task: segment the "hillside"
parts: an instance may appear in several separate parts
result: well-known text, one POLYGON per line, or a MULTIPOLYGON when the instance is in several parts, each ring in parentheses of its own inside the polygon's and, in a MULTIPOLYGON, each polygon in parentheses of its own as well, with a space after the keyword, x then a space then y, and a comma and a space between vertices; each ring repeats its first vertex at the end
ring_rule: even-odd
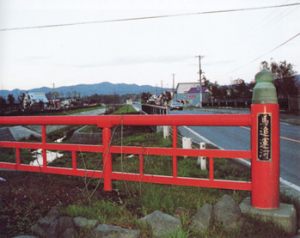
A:
MULTIPOLYGON (((69 96, 67 95, 74 92, 78 93, 82 96, 87 96, 95 94, 100 94, 104 95, 115 94, 121 95, 128 94, 138 94, 144 92, 156 93, 155 92, 159 93, 165 89, 159 87, 155 87, 148 85, 141 85, 141 86, 134 84, 124 84, 126 83, 115 84, 107 82, 101 82, 103 83, 91 84, 81 84, 72 86, 68 86, 58 87, 54 89, 61 95, 69 96)), ((43 87, 39 88, 36 88, 28 90, 17 89, 11 90, 0 90, 0 96, 4 97, 6 98, 8 94, 12 94, 16 97, 22 93, 27 91, 34 92, 42 92, 46 93, 54 90, 53 89, 48 87, 43 87)))

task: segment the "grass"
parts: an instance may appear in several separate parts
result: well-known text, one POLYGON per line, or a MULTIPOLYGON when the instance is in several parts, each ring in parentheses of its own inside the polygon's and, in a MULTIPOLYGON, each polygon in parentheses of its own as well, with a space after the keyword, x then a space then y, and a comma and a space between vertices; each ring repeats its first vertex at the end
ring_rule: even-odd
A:
MULTIPOLYGON (((16 162, 16 158, 15 149, 7 148, 0 148, 0 161, 3 162, 15 163, 16 162)), ((24 164, 28 164, 32 161, 36 159, 33 157, 30 149, 21 149, 20 152, 21 163, 24 164)))
MULTIPOLYGON (((242 191, 235 191, 215 189, 210 189, 194 187, 185 187, 121 181, 116 181, 113 186, 119 193, 119 203, 99 200, 95 199, 85 204, 81 204, 71 205, 66 208, 65 212, 70 215, 75 216, 84 216, 93 219, 98 219, 100 223, 105 223, 119 225, 125 227, 132 227, 142 230, 142 237, 151 237, 151 233, 148 228, 143 228, 136 218, 144 216, 156 210, 160 210, 166 213, 179 216, 183 224, 183 228, 175 232, 168 237, 229 237, 252 237, 246 234, 253 234, 248 229, 255 229, 260 223, 247 218, 246 227, 248 231, 243 233, 239 231, 226 232, 222 227, 217 224, 213 225, 207 233, 199 234, 192 234, 188 229, 191 217, 196 211, 200 207, 207 203, 213 204, 217 202, 220 197, 225 194, 231 195, 237 202, 241 202, 250 193, 242 191)), ((142 129, 140 132, 124 137, 121 141, 119 135, 113 144, 149 147, 171 147, 171 141, 163 138, 161 133, 145 132, 142 129)), ((227 179, 239 178, 241 180, 248 180, 250 172, 245 168, 225 159, 215 159, 215 173, 216 177, 227 179)), ((145 173, 172 175, 171 157, 162 156, 145 156, 144 167, 145 173)), ((118 154, 113 156, 113 170, 138 173, 139 160, 137 155, 122 155, 118 154)), ((178 173, 180 176, 203 177, 208 177, 208 171, 201 171, 196 165, 196 158, 178 158, 178 173)), ((264 236, 276 228, 272 227, 262 232, 264 236)), ((285 237, 275 235, 272 237, 285 237)))
POLYGON ((49 133, 47 133, 47 141, 53 142, 54 141, 60 138, 65 137, 66 137, 66 139, 70 138, 74 132, 75 131, 79 128, 77 125, 75 126, 67 126, 63 128, 59 129, 49 133))
POLYGON ((83 112, 85 112, 98 109, 103 109, 106 107, 101 105, 100 106, 98 105, 96 106, 92 106, 86 107, 75 109, 68 110, 63 112, 62 114, 65 115, 75 114, 83 112))
POLYGON ((176 231, 172 232, 172 233, 167 235, 167 236, 164 237, 166 238, 188 238, 189 236, 189 232, 182 229, 177 229, 176 231))
POLYGON ((127 209, 126 207, 111 201, 103 200, 95 201, 88 205, 80 204, 76 204, 70 205, 63 209, 64 213, 72 217, 81 216, 85 217, 89 219, 96 219, 101 224, 112 224, 117 225, 130 226, 136 219, 127 209))
POLYGON ((49 112, 51 111, 34 112, 28 113, 24 115, 29 115, 42 116, 47 115, 51 116, 52 115, 68 115, 75 114, 88 111, 105 108, 106 107, 101 105, 98 105, 94 106, 87 106, 79 108, 73 109, 68 109, 56 111, 49 112))
MULTIPOLYGON (((75 203, 68 205, 63 208, 64 213, 71 216, 82 216, 92 219, 96 219, 101 223, 112 224, 141 230, 141 237, 152 237, 148 227, 141 224, 138 219, 156 210, 160 210, 166 213, 177 216, 181 219, 183 227, 168 236, 172 238, 201 237, 233 238, 254 237, 270 237, 279 238, 288 236, 277 227, 271 223, 260 222, 256 219, 246 216, 244 224, 240 230, 231 231, 227 231, 219 224, 213 224, 208 231, 200 234, 194 234, 189 231, 189 225, 193 214, 202 206, 206 203, 212 204, 216 203, 219 198, 225 194, 231 195, 239 204, 245 197, 249 196, 249 192, 193 187, 187 187, 141 183, 137 182, 116 181, 113 185, 116 192, 115 200, 93 196, 95 189, 101 189, 102 184, 93 178, 85 182, 85 191, 88 199, 79 201, 75 203)), ((126 145, 146 147, 171 147, 172 144, 170 139, 163 139, 162 133, 154 133, 143 128, 119 127, 112 142, 115 145, 126 145)), ((227 159, 222 159, 214 158, 215 170, 215 178, 230 179, 248 180, 250 176, 250 170, 227 159)), ((150 156, 144 155, 144 172, 153 174, 172 175, 172 158, 167 156, 150 156)), ((187 177, 208 178, 208 172, 200 170, 196 164, 196 158, 186 158, 178 157, 178 175, 187 177)), ((138 173, 139 163, 139 159, 137 155, 125 155, 115 154, 113 157, 113 170, 138 173)), ((102 156, 96 153, 78 153, 77 163, 79 168, 97 169, 102 170, 102 156)), ((71 167, 71 159, 68 153, 64 157, 56 160, 48 165, 53 166, 71 167)), ((82 232, 82 237, 86 237, 87 232, 82 232)))
MULTIPOLYGON (((245 192, 220 191, 220 190, 200 188, 171 186, 139 183, 121 182, 115 182, 115 187, 123 193, 124 199, 124 203, 128 206, 129 210, 134 210, 136 214, 145 215, 155 210, 159 209, 169 213, 174 214, 178 207, 183 207, 194 210, 206 203, 214 203, 222 194, 227 193, 232 194, 239 203, 249 193, 245 192)), ((171 141, 168 139, 163 139, 162 134, 149 132, 146 133, 142 132, 125 137, 121 142, 119 136, 115 143, 117 144, 147 147, 150 146, 171 147, 171 141)), ((246 168, 237 165, 227 160, 219 159, 215 159, 215 175, 221 178, 230 179, 237 177, 242 180, 247 180, 250 172, 246 168)), ((161 156, 144 156, 144 172, 148 174, 172 175, 172 162, 171 157, 161 156)), ((113 157, 113 171, 139 173, 139 160, 137 155, 125 155, 115 154, 113 157)), ((208 172, 200 170, 196 164, 196 158, 178 158, 178 176, 191 177, 208 178, 208 172)), ((94 153, 80 153, 77 160, 78 168, 97 169, 102 170, 102 160, 101 155, 94 153)), ((58 166, 71 167, 71 159, 65 156, 49 164, 51 166, 58 166)))
MULTIPOLYGON (((124 105, 116 107, 116 110, 115 110, 111 113, 115 115, 130 114, 138 114, 138 112, 130 105, 124 105)), ((95 125, 91 126, 85 126, 80 129, 80 132, 83 133, 101 133, 101 129, 95 125)))
POLYGON ((116 109, 118 110, 115 110, 112 114, 118 115, 123 114, 137 114, 138 112, 130 105, 123 105, 120 107, 116 109))
POLYGON ((91 125, 93 126, 86 126, 82 127, 79 131, 81 133, 101 133, 101 129, 95 125, 91 125))

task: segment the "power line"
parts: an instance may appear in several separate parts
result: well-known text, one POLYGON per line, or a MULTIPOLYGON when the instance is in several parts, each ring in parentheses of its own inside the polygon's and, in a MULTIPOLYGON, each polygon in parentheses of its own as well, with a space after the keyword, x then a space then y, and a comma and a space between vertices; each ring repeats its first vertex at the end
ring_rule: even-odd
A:
POLYGON ((240 69, 248 65, 253 63, 259 59, 271 53, 276 50, 285 45, 296 38, 300 36, 300 32, 299 32, 280 44, 268 51, 257 57, 245 64, 235 69, 228 73, 232 73, 235 72, 240 69))
POLYGON ((300 32, 291 37, 287 40, 275 47, 267 52, 266 52, 263 54, 252 60, 250 63, 252 63, 266 55, 270 54, 271 53, 281 47, 285 45, 299 36, 300 36, 300 32))
POLYGON ((237 12, 254 11, 261 10, 278 8, 287 7, 291 7, 300 5, 299 1, 294 3, 277 5, 273 5, 257 7, 240 8, 234 9, 217 10, 197 12, 190 12, 174 14, 157 15, 140 17, 126 18, 115 19, 105 20, 100 20, 88 21, 76 22, 57 24, 42 25, 30 26, 20 27, 4 28, 0 28, 0 31, 4 32, 5 31, 12 31, 25 30, 40 29, 49 28, 64 27, 80 25, 97 24, 109 23, 120 22, 125 22, 134 21, 147 20, 163 18, 179 17, 186 16, 200 15, 213 14, 226 13, 237 12))

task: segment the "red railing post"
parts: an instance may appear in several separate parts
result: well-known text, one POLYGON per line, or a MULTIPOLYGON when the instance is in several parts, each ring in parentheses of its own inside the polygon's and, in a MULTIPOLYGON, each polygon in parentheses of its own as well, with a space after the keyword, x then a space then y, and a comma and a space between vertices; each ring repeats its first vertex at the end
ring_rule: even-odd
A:
MULTIPOLYGON (((172 141, 172 145, 173 149, 176 149, 177 147, 177 141, 178 137, 177 132, 178 134, 177 126, 173 126, 172 128, 173 134, 172 141)), ((172 163, 173 177, 177 177, 177 156, 175 155, 173 155, 172 159, 172 163)))
POLYGON ((72 159, 72 169, 75 170, 77 169, 77 158, 76 151, 73 150, 71 153, 72 159))
POLYGON ((16 148, 15 152, 16 158, 16 167, 18 170, 18 168, 21 163, 20 152, 20 148, 16 148))
POLYGON ((141 178, 144 174, 144 155, 143 154, 139 154, 139 171, 141 178))
POLYGON ((211 181, 214 180, 214 158, 210 157, 209 158, 209 178, 211 181))
POLYGON ((46 125, 42 125, 42 146, 43 146, 42 150, 43 166, 42 164, 43 168, 46 168, 47 166, 47 152, 45 148, 45 146, 47 142, 47 136, 46 129, 46 125))
POLYGON ((277 99, 275 87, 272 83, 273 79, 271 74, 268 70, 264 70, 256 75, 256 85, 253 92, 253 103, 251 107, 252 127, 251 139, 252 159, 251 171, 252 175, 252 206, 256 208, 265 209, 275 209, 279 207, 279 186, 280 164, 280 152, 279 129, 279 106, 277 103, 277 99))
POLYGON ((104 187, 104 191, 112 191, 112 183, 111 179, 112 171, 112 162, 110 150, 111 138, 111 128, 107 127, 104 127, 102 131, 102 135, 103 153, 103 171, 104 187))

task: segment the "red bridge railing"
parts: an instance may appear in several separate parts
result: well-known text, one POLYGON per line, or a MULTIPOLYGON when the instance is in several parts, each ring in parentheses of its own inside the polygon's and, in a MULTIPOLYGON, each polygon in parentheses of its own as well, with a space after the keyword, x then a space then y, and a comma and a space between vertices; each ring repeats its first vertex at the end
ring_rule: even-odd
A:
MULTIPOLYGON (((259 113, 273 112, 276 116, 276 105, 255 105, 259 108, 254 106, 251 114, 209 115, 134 115, 112 116, 45 116, 23 117, 0 117, 0 125, 41 125, 41 142, 0 141, 0 147, 15 149, 15 163, 0 162, 0 168, 6 169, 35 172, 81 176, 85 176, 95 178, 100 178, 104 180, 104 190, 109 192, 112 188, 112 180, 122 180, 175 185, 242 190, 248 190, 260 197, 260 193, 267 188, 260 188, 258 179, 268 179, 268 175, 263 174, 271 168, 264 171, 255 167, 262 167, 256 160, 257 141, 256 140, 257 122, 256 118, 259 113), (183 149, 177 147, 177 141, 178 135, 177 126, 244 126, 252 128, 252 143, 251 150, 221 150, 211 149, 207 150, 191 149, 183 149), (111 145, 111 132, 112 128, 120 125, 142 126, 165 125, 171 126, 173 130, 172 147, 160 148, 162 147, 147 147, 111 145), (46 127, 52 125, 95 125, 102 128, 102 144, 98 145, 68 144, 47 143, 46 127), (252 162, 252 178, 255 182, 255 184, 251 181, 236 181, 215 179, 214 174, 214 158, 226 158, 237 159, 241 158, 251 160, 252 162), (208 178, 179 177, 177 173, 177 156, 206 156, 209 160, 209 174, 208 178), (172 176, 148 174, 144 173, 144 155, 155 155, 168 156, 172 157, 172 176), (112 154, 134 154, 139 155, 139 173, 115 172, 112 168, 112 154), (103 167, 102 171, 89 170, 77 168, 77 152, 89 152, 102 153, 103 167), (53 167, 47 165, 47 150, 54 150, 67 151, 71 152, 72 168, 53 167), (35 166, 21 163, 20 149, 42 149, 43 162, 41 166, 35 166)), ((262 198, 254 206, 266 208, 276 206, 276 201, 269 202, 269 197, 267 202, 262 198)), ((279 119, 275 117, 272 120, 272 124, 279 119)), ((270 166, 264 162, 263 167, 270 166)), ((268 192, 274 193, 274 189, 268 192)), ((273 186, 277 187, 276 182, 273 186)), ((277 162, 273 158, 273 162, 277 162)))

